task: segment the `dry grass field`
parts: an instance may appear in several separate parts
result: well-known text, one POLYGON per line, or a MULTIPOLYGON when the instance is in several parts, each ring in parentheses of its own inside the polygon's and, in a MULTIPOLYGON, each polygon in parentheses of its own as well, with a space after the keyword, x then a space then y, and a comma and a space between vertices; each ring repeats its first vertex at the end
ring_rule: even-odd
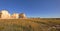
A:
POLYGON ((60 18, 31 18, 29 19, 0 19, 0 31, 60 31, 60 18))

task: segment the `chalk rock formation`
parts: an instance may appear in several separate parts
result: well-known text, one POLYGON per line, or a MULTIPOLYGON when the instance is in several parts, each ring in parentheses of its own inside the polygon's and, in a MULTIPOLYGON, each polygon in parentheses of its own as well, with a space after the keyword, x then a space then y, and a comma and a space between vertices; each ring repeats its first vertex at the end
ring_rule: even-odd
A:
POLYGON ((0 19, 2 14, 0 11, 0 19))
POLYGON ((10 17, 10 15, 8 11, 6 10, 2 10, 1 13, 2 13, 1 18, 4 19, 9 19, 10 17))
POLYGON ((20 13, 22 14, 19 14, 19 18, 24 18, 25 20, 26 16, 24 13, 20 13))
POLYGON ((19 14, 18 13, 14 13, 11 17, 12 18, 17 18, 15 19, 19 18, 19 14))
POLYGON ((1 11, 0 12, 0 19, 15 19, 24 18, 25 20, 26 16, 24 13, 17 14, 19 13, 15 13, 11 15, 10 14, 7 10, 3 10, 1 11))

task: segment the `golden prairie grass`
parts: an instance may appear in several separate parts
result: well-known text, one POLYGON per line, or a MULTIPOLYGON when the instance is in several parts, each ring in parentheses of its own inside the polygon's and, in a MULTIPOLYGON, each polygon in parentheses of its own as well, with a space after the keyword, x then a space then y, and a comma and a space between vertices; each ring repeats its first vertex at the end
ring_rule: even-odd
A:
POLYGON ((60 25, 60 20, 58 19, 53 18, 55 19, 53 19, 49 18, 51 19, 45 18, 40 18, 38 19, 0 19, 0 31, 53 31, 51 30, 55 31, 55 30, 60 31, 59 29, 60 29, 60 27, 58 30, 58 28, 54 28, 53 30, 53 27, 57 26, 55 25, 60 25), (50 28, 51 28, 51 29, 50 30, 50 28))

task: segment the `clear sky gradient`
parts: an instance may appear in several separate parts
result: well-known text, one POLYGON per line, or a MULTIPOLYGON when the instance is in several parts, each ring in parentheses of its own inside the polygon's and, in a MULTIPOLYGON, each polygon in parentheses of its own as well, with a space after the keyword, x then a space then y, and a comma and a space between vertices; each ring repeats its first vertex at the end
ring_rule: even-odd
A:
POLYGON ((24 12, 27 16, 28 17, 37 17, 50 18, 56 18, 54 17, 59 18, 60 18, 60 0, 0 0, 0 12, 3 8, 4 9, 8 10, 11 14, 14 13, 20 13, 24 12))

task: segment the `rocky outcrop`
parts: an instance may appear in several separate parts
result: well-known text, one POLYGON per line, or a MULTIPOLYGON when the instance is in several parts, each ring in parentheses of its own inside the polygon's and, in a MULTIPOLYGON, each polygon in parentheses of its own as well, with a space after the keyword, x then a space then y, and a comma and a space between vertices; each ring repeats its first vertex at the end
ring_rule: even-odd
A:
POLYGON ((11 16, 10 13, 6 10, 2 10, 0 13, 0 18, 3 19, 17 19, 22 18, 26 18, 26 15, 23 13, 17 14, 19 13, 13 13, 11 16))
POLYGON ((15 14, 12 14, 11 18, 17 18, 15 19, 19 18, 19 14, 17 13, 13 13, 15 14))
POLYGON ((0 19, 2 14, 3 13, 0 13, 0 19))
POLYGON ((26 15, 24 13, 20 13, 22 14, 19 14, 19 18, 26 18, 26 15))

